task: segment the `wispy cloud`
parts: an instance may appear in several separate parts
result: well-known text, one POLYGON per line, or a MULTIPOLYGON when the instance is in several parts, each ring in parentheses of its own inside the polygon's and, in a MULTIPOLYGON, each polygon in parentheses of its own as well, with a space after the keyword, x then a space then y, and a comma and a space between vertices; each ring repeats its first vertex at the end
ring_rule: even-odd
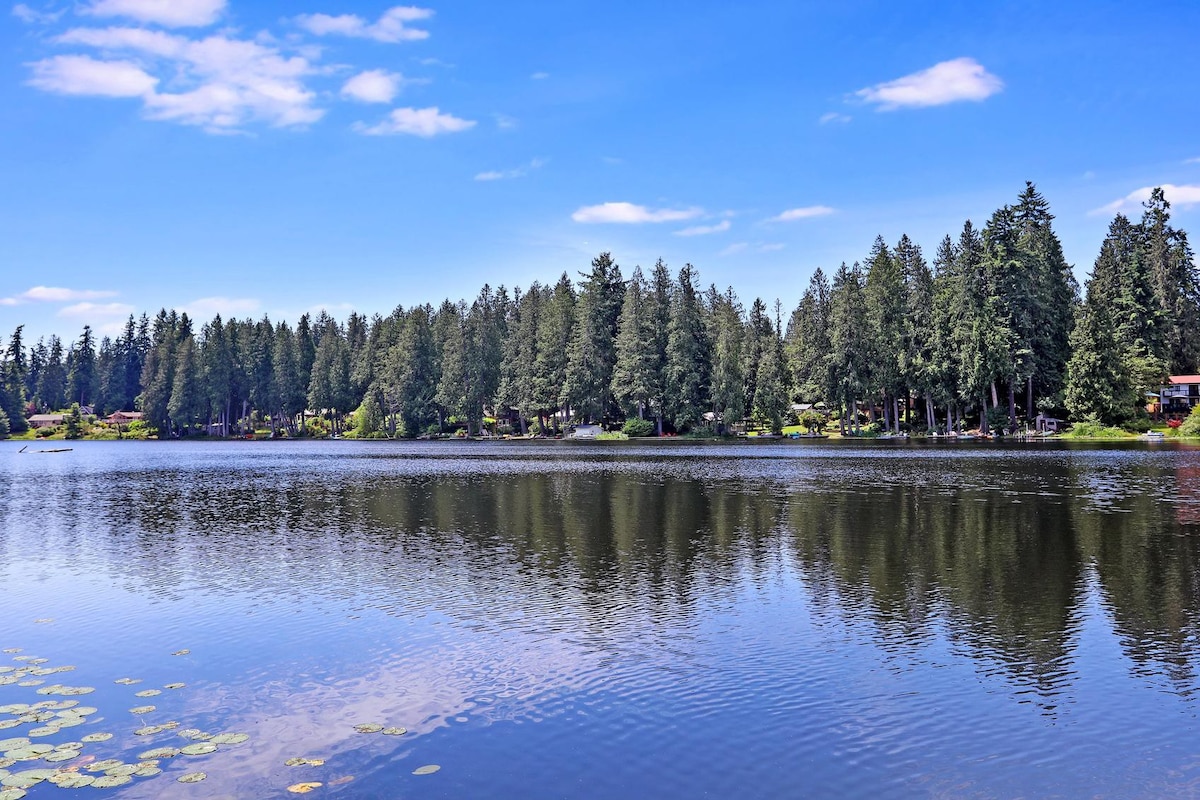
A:
POLYGON ((903 108, 930 107, 961 101, 981 101, 1001 91, 1004 86, 1004 82, 971 58, 964 57, 938 63, 931 67, 897 79, 862 89, 855 93, 861 100, 877 106, 877 110, 888 111, 903 108))
POLYGON ((1200 164, 1200 157, 1193 157, 1185 160, 1184 163, 1187 164, 1200 164))
POLYGON ((752 244, 748 242, 738 242, 729 245, 718 253, 718 257, 726 257, 748 252, 764 253, 776 252, 784 249, 785 245, 781 243, 762 243, 752 244))
POLYGON ((531 73, 530 78, 533 80, 544 80, 550 77, 550 73, 542 71, 531 73))
POLYGON ((216 35, 198 39, 139 28, 75 28, 58 37, 57 42, 97 48, 106 55, 105 61, 82 55, 58 56, 33 63, 30 84, 45 91, 66 94, 117 97, 141 97, 146 118, 200 126, 214 132, 230 132, 255 119, 278 127, 301 126, 318 121, 326 112, 315 107, 316 94, 305 86, 304 79, 317 71, 305 57, 286 55, 273 45, 216 35), (130 53, 136 60, 111 60, 111 53, 130 53))
POLYGON ((227 0, 95 0, 82 8, 83 13, 96 16, 109 17, 119 16, 134 19, 143 23, 152 23, 170 27, 208 26, 216 22, 225 10, 227 0))
POLYGON ((376 69, 362 72, 347 80, 340 91, 342 96, 359 102, 387 104, 391 102, 399 92, 404 82, 403 76, 398 73, 391 73, 381 69, 376 69))
POLYGON ((581 223, 601 223, 634 224, 672 222, 694 219, 704 213, 701 208, 675 209, 652 209, 626 202, 608 202, 602 204, 582 207, 572 214, 572 220, 581 223))
POLYGON ((131 305, 117 302, 101 304, 89 302, 80 302, 60 309, 57 313, 58 317, 91 319, 117 316, 126 317, 136 311, 135 307, 131 305))
POLYGON ((835 209, 828 206, 820 205, 803 207, 787 210, 766 221, 771 222, 789 222, 823 216, 829 215, 835 213, 835 209))
POLYGON ((534 158, 528 164, 515 168, 507 170, 497 170, 481 172, 475 175, 474 180, 483 182, 512 179, 524 177, 531 171, 539 169, 547 163, 546 159, 534 158))
POLYGON ((423 109, 407 108, 394 109, 387 118, 372 127, 359 122, 354 128, 365 135, 378 136, 404 134, 430 138, 441 134, 465 131, 475 126, 476 122, 440 112, 438 106, 423 109))
POLYGON ((88 301, 109 298, 117 296, 117 292, 108 290, 74 289, 59 287, 35 286, 20 294, 10 297, 0 299, 0 305, 10 306, 33 302, 58 303, 64 303, 88 301))
POLYGON ((852 117, 838 112, 828 112, 818 117, 818 123, 822 125, 827 125, 833 123, 843 124, 848 123, 852 120, 852 117))
POLYGON ((364 38, 387 43, 428 39, 430 34, 426 30, 409 27, 409 23, 428 19, 434 15, 433 10, 409 6, 398 6, 388 9, 376 22, 371 23, 359 16, 351 14, 333 16, 325 14, 300 15, 295 22, 302 28, 318 36, 335 35, 357 38, 364 38))
POLYGON ((492 115, 496 123, 497 128, 504 130, 512 130, 517 128, 519 123, 517 119, 508 115, 500 113, 496 113, 492 115))
POLYGON ((686 237, 705 235, 725 232, 731 229, 732 223, 728 218, 716 224, 689 227, 681 230, 675 231, 675 235, 686 237))
POLYGON ((23 3, 18 3, 12 9, 12 14, 20 20, 28 24, 50 24, 55 22, 63 15, 64 11, 51 12, 45 11, 38 11, 23 3))
POLYGON ((216 296, 197 299, 179 306, 179 310, 186 313, 194 319, 207 320, 219 314, 226 319, 256 315, 262 307, 260 300, 253 298, 233 298, 221 296, 216 296))
POLYGON ((1168 202, 1178 207, 1185 208, 1200 204, 1200 185, 1184 185, 1162 184, 1157 187, 1153 186, 1147 186, 1135 190, 1124 197, 1091 211, 1089 215, 1113 214, 1126 211, 1135 211, 1140 208, 1142 203, 1149 199, 1154 188, 1162 188, 1164 195, 1168 202))

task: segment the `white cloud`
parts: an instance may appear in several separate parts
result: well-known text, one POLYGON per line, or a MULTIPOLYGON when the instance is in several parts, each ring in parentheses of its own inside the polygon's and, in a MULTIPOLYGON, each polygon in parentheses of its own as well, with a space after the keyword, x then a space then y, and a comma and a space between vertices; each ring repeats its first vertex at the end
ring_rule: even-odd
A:
POLYGON ((243 316, 255 316, 261 308, 261 303, 258 299, 250 298, 232 298, 220 296, 198 299, 186 304, 179 306, 179 310, 186 313, 194 319, 207 320, 218 314, 227 319, 243 316))
POLYGON ((59 287, 36 286, 18 295, 0 300, 1 305, 16 305, 28 302, 77 302, 109 298, 116 296, 118 292, 107 290, 82 290, 59 287))
POLYGON ((342 96, 365 103, 390 103, 399 92, 404 80, 402 75, 398 73, 390 73, 384 70, 377 69, 362 72, 349 79, 343 86, 341 90, 342 96))
POLYGON ((675 232, 675 235, 686 237, 719 233, 727 231, 731 228, 731 224, 730 220, 726 219, 718 223, 713 225, 689 227, 675 232))
POLYGON ((818 124, 825 125, 832 123, 837 123, 842 124, 849 123, 852 119, 850 116, 836 112, 827 112, 819 117, 818 124))
POLYGON ((428 19, 433 16, 433 10, 407 6, 396 6, 388 10, 373 24, 356 15, 346 14, 335 16, 324 14, 302 15, 296 18, 296 24, 317 36, 332 35, 370 39, 381 42, 391 43, 426 39, 429 35, 428 31, 408 27, 407 23, 428 19))
POLYGON ((159 80, 141 69, 137 64, 126 61, 100 61, 87 56, 65 55, 45 59, 31 64, 33 74, 28 83, 38 89, 58 94, 115 97, 143 97, 152 93, 159 80))
POLYGON ((475 126, 476 122, 441 113, 436 106, 422 109, 406 108, 394 109, 387 118, 372 127, 360 123, 354 127, 365 135, 383 135, 406 134, 430 138, 439 134, 463 131, 475 126))
POLYGON ((1001 91, 1004 85, 1001 79, 990 73, 972 58, 963 57, 939 63, 927 69, 887 82, 859 90, 855 94, 867 103, 876 104, 881 112, 909 107, 926 107, 942 105, 959 101, 981 101, 1001 91))
POLYGON ((158 24, 168 27, 209 26, 217 21, 226 7, 226 0, 94 0, 91 4, 83 9, 83 13, 104 17, 119 16, 131 18, 140 22, 158 24))
POLYGON ((781 251, 787 246, 782 243, 763 243, 757 247, 758 252, 764 253, 781 251))
POLYGON ((1186 208, 1200 203, 1200 185, 1183 185, 1162 184, 1158 187, 1149 186, 1140 188, 1130 193, 1123 198, 1114 201, 1090 212, 1091 215, 1110 214, 1127 211, 1135 211, 1139 209, 1142 203, 1149 199, 1154 188, 1162 188, 1166 200, 1175 206, 1186 208))
POLYGON ((597 205, 582 207, 572 214, 572 220, 581 223, 607 223, 632 224, 673 222, 693 219, 704 213, 702 209, 697 208, 681 209, 648 209, 647 207, 626 202, 609 202, 597 205))
POLYGON ((530 78, 534 80, 544 80, 550 77, 550 75, 548 72, 540 71, 531 74, 530 78))
POLYGON ((81 302, 62 308, 57 312, 57 316, 63 317, 93 319, 97 317, 108 317, 117 316, 126 317, 136 311, 135 306, 117 302, 101 304, 89 302, 81 302))
POLYGON ((495 170, 482 172, 475 175, 474 180, 483 182, 518 178, 525 177, 532 170, 539 169, 548 162, 544 159, 535 158, 525 165, 512 169, 499 171, 495 170))
POLYGON ((1200 157, 1192 157, 1194 158, 1189 158, 1184 161, 1185 164, 1200 164, 1200 157))
POLYGON ((18 3, 12 9, 12 14, 23 22, 30 24, 49 24, 57 21, 62 15, 64 11, 52 12, 38 11, 23 3, 18 3))
POLYGON ((286 55, 273 45, 215 35, 196 40, 159 31, 119 27, 100 29, 73 29, 58 37, 59 43, 89 46, 108 53, 130 52, 143 61, 141 66, 128 62, 99 62, 85 56, 62 56, 35 63, 32 84, 49 91, 110 96, 142 96, 147 118, 201 126, 213 132, 230 132, 256 119, 281 127, 306 125, 318 121, 326 112, 313 106, 317 95, 306 87, 303 80, 316 71, 306 58, 286 55), (141 67, 153 69, 163 76, 161 81, 141 67))
POLYGON ((498 113, 493 114, 497 127, 502 130, 511 130, 517 128, 518 124, 518 120, 516 118, 503 114, 498 113))
POLYGON ((804 207, 787 210, 767 221, 770 222, 788 222, 816 217, 829 215, 835 213, 835 209, 822 205, 804 207))

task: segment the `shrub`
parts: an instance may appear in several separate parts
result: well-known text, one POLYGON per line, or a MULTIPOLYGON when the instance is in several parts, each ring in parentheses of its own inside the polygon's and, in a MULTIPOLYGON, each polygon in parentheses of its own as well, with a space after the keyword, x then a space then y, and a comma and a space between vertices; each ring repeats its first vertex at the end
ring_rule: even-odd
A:
POLYGON ((1200 437, 1200 405, 1196 405, 1192 410, 1188 417, 1182 422, 1179 428, 1179 434, 1188 437, 1200 437))
POLYGON ((1081 421, 1073 425, 1071 430, 1064 435, 1070 438, 1113 439, 1125 438, 1130 435, 1121 428, 1104 426, 1097 416, 1093 414, 1087 416, 1081 421))
POLYGON ((7 439, 11 432, 9 420, 4 411, 0 408, 0 439, 7 439))
POLYGON ((1009 426, 1010 420, 1007 409, 999 406, 994 406, 988 409, 986 417, 990 429, 993 435, 1002 435, 1007 432, 1009 426))
POLYGON ((627 437, 636 438, 652 436, 655 431, 655 425, 653 421, 639 418, 630 418, 624 424, 622 431, 627 437))

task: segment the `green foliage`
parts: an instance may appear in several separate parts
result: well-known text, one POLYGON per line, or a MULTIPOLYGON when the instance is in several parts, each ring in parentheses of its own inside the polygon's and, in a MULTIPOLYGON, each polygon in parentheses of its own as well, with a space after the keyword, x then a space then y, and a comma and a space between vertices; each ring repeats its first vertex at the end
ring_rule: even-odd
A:
POLYGON ((820 433, 824 427, 826 420, 825 416, 816 410, 810 409, 802 412, 799 417, 799 425, 803 427, 808 433, 813 434, 820 433))
POLYGON ((0 411, 0 439, 7 439, 11 433, 9 420, 7 415, 2 408, 0 411))
POLYGON ((606 431, 599 434, 594 438, 598 441, 620 441, 627 440, 631 437, 623 432, 616 432, 606 431))
POLYGON ((80 407, 78 403, 73 403, 68 414, 64 418, 65 438, 73 440, 81 438, 83 434, 83 422, 80 411, 80 407))
POLYGON ((1003 407, 997 406, 989 408, 986 415, 989 429, 996 435, 1004 435, 1007 431, 1010 420, 1008 410, 1003 407))
POLYGON ((1189 437, 1200 437, 1200 405, 1196 405, 1192 410, 1188 417, 1184 419, 1178 430, 1180 436, 1189 437))
POLYGON ((633 438, 639 438, 652 436, 655 432, 655 425, 653 421, 634 417, 627 419, 621 431, 628 437, 633 438))
POLYGON ((360 438, 370 437, 376 434, 382 434, 384 423, 384 415, 374 393, 368 393, 354 416, 356 435, 360 438))
POLYGON ((1071 430, 1064 434, 1066 438, 1089 439, 1119 439, 1128 438, 1132 435, 1118 426, 1106 426, 1097 415, 1092 414, 1087 416, 1072 426, 1071 430))

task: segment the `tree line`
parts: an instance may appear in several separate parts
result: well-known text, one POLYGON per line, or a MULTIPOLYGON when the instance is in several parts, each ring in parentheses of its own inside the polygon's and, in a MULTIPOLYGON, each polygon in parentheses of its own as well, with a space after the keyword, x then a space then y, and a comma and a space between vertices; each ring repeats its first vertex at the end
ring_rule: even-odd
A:
POLYGON ((997 209, 981 229, 968 220, 955 239, 946 235, 930 260, 906 234, 893 246, 878 237, 864 261, 814 273, 796 308, 785 318, 780 304, 754 300, 747 309, 732 289, 702 288, 696 268, 687 263, 674 275, 660 259, 647 274, 636 266, 627 279, 608 252, 595 257, 586 273, 523 289, 484 286, 473 300, 398 308, 386 316, 353 314, 343 323, 322 312, 294 323, 216 318, 201 324, 174 309, 127 320, 122 334, 97 341, 90 326, 68 346, 56 335, 27 347, 19 326, 0 357, 0 412, 13 432, 25 431, 29 414, 79 403, 101 414, 137 408, 161 435, 187 435, 198 430, 230 436, 258 426, 302 436, 310 415, 318 415, 338 434, 353 411, 358 435, 414 436, 463 425, 471 435, 482 432, 485 418, 504 418, 521 432, 556 433, 572 421, 614 425, 638 419, 641 432, 725 431, 746 419, 775 432, 788 423, 794 403, 823 404, 845 433, 859 432, 864 421, 889 429, 1012 431, 1041 412, 1127 425, 1145 414, 1145 400, 1169 375, 1200 372, 1200 277, 1185 233, 1173 227, 1164 193, 1154 189, 1137 223, 1119 214, 1112 222, 1082 296, 1053 227, 1049 204, 1031 183, 1014 202, 997 209))

